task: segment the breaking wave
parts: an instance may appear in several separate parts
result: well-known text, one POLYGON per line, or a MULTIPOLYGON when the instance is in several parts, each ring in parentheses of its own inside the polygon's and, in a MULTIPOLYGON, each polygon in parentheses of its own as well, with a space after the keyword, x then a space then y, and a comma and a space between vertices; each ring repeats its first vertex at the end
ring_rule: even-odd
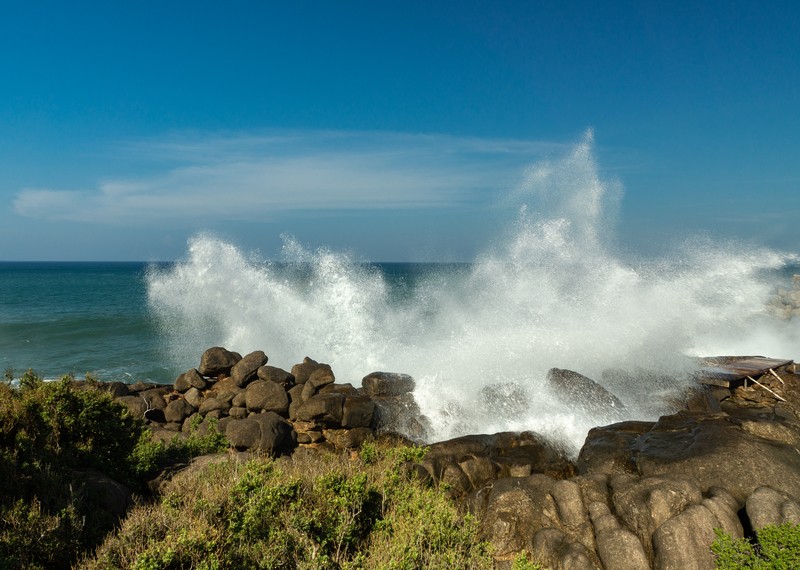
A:
POLYGON ((377 266, 325 249, 310 251, 290 237, 285 237, 281 261, 265 261, 213 236, 199 235, 190 240, 187 259, 167 269, 153 269, 148 276, 149 302, 172 360, 184 369, 196 364, 198 352, 216 344, 244 353, 260 348, 270 356, 270 363, 288 369, 305 356, 331 364, 338 380, 359 386, 361 377, 375 370, 406 372, 417 379, 416 398, 432 425, 432 439, 509 430, 533 430, 561 440, 575 453, 590 427, 625 417, 644 419, 664 411, 668 395, 686 386, 692 355, 753 354, 794 358, 800 335, 798 320, 776 318, 768 309, 781 268, 798 258, 772 251, 706 241, 691 241, 668 257, 629 261, 613 251, 613 224, 620 184, 600 178, 589 135, 561 160, 531 166, 511 199, 518 202, 518 215, 504 236, 468 265, 415 265, 413 273, 400 278, 377 266), (621 399, 627 408, 626 416, 612 416, 602 411, 578 411, 551 389, 544 378, 551 367, 570 368, 597 380, 621 399))

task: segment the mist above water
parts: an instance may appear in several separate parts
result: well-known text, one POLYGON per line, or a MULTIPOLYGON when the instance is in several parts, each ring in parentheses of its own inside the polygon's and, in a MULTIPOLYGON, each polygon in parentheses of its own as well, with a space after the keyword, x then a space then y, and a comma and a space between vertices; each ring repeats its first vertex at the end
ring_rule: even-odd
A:
POLYGON ((599 177, 590 135, 561 160, 533 165, 511 197, 519 215, 503 235, 468 267, 435 266, 400 289, 376 267, 325 249, 310 251, 286 236, 281 262, 266 262, 210 235, 192 238, 186 260, 167 270, 153 270, 148 277, 149 302, 172 360, 184 368, 196 365, 201 350, 218 344, 243 353, 259 349, 269 354, 271 364, 288 369, 305 356, 331 364, 338 380, 359 386, 362 376, 377 370, 409 373, 417 380, 416 399, 431 422, 433 441, 464 434, 530 429, 558 439, 576 453, 590 427, 627 418, 646 419, 667 410, 667 398, 687 384, 692 354, 751 354, 795 358, 800 332, 797 320, 779 320, 765 308, 775 292, 774 270, 796 259, 771 251, 708 242, 689 242, 669 257, 631 262, 616 254, 612 246, 616 203, 622 195, 618 184, 599 177), (552 367, 573 369, 602 383, 628 406, 624 416, 576 409, 549 388, 544 378, 552 367))

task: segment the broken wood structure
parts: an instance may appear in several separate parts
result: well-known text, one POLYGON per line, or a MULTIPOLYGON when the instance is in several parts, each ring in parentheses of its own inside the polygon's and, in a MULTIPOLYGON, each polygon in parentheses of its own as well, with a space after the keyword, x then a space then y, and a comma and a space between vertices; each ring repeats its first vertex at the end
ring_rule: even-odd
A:
POLYGON ((699 382, 709 385, 733 389, 739 386, 745 386, 750 382, 763 386, 758 380, 761 376, 768 375, 773 376, 782 381, 777 372, 784 372, 796 373, 796 366, 794 360, 776 359, 759 356, 746 356, 742 357, 727 356, 703 358, 697 375, 699 382))

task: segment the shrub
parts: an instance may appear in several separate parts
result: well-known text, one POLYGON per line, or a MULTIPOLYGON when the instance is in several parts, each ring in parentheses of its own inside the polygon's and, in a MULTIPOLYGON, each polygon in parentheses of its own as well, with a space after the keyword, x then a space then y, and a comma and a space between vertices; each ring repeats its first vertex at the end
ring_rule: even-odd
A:
POLYGON ((478 541, 477 524, 473 518, 462 515, 442 491, 404 474, 403 464, 409 457, 418 458, 424 453, 414 448, 384 448, 372 443, 366 448, 370 463, 333 454, 296 455, 279 460, 257 458, 243 464, 231 458, 203 467, 194 467, 178 474, 168 483, 159 505, 141 506, 132 511, 117 534, 108 537, 93 559, 85 561, 86 568, 270 568, 362 569, 377 568, 491 568, 493 564, 486 544, 478 541))
POLYGON ((753 543, 746 539, 735 539, 719 529, 715 529, 716 539, 711 547, 716 557, 716 567, 721 570, 737 570, 746 569, 769 570, 792 570, 800 567, 800 526, 789 523, 785 523, 777 526, 769 525, 757 532, 757 542, 753 543))

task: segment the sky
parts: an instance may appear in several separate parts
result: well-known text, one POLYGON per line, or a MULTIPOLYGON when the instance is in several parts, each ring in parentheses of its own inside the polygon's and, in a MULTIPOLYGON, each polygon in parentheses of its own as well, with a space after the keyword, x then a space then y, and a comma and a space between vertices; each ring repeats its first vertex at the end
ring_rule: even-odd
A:
POLYGON ((188 238, 208 232, 268 258, 276 256, 286 233, 310 248, 326 246, 372 261, 469 261, 515 217, 517 205, 508 200, 533 163, 557 159, 591 136, 600 176, 622 187, 616 234, 620 248, 648 253, 689 236, 706 236, 800 253, 800 2, 505 1, 255 2, 86 2, 0 2, 0 260, 173 260, 185 256, 188 238))

